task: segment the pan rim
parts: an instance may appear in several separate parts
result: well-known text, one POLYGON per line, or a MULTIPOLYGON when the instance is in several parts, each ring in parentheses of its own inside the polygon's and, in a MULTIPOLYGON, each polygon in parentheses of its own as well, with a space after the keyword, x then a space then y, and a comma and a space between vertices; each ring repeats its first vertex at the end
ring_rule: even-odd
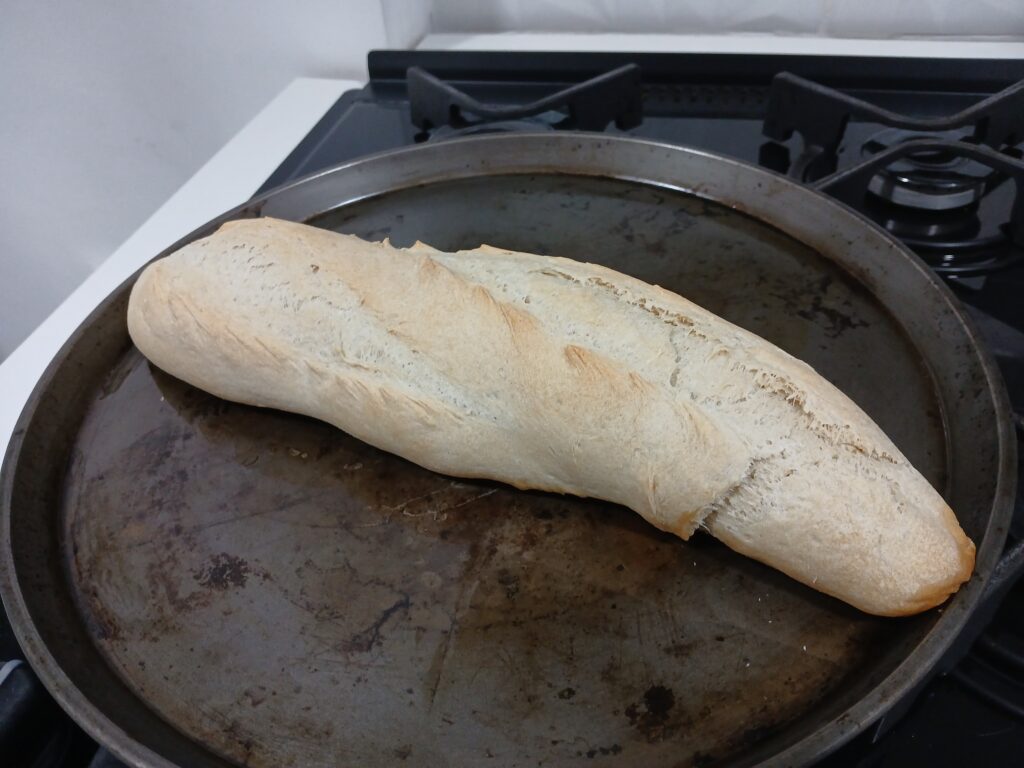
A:
MULTIPOLYGON (((1005 542, 1016 488, 1016 446, 1010 422, 1009 399, 999 370, 970 318, 949 288, 919 258, 874 224, 846 205, 776 173, 737 160, 696 149, 665 143, 603 134, 545 133, 481 135, 407 147, 368 156, 316 172, 267 192, 215 218, 156 255, 155 260, 208 233, 226 220, 262 215, 270 203, 334 177, 379 164, 397 164, 438 153, 452 157, 462 147, 481 145, 495 151, 480 154, 497 156, 497 148, 511 144, 523 155, 513 170, 487 162, 400 178, 364 196, 337 200, 325 210, 304 214, 308 218, 366 198, 445 180, 512 173, 527 175, 545 173, 598 176, 685 193, 734 208, 821 252, 821 244, 808 241, 806 232, 794 231, 765 216, 753 205, 721 200, 700 183, 689 185, 668 180, 671 168, 661 172, 662 180, 616 172, 611 162, 601 163, 600 150, 619 145, 635 151, 664 152, 689 161, 718 164, 742 176, 752 186, 775 185, 826 207, 836 219, 873 236, 877 246, 895 250, 938 295, 970 341, 985 379, 997 424, 996 437, 999 459, 991 513, 979 543, 976 570, 970 581, 951 599, 927 635, 887 676, 838 717, 822 725, 769 758, 764 764, 802 764, 826 756, 883 715, 893 704, 923 682, 967 622, 992 573, 1005 542), (545 147, 589 152, 586 168, 567 161, 560 167, 532 159, 528 151, 545 147)), ((82 335, 97 317, 135 282, 141 267, 104 298, 63 344, 34 387, 16 423, 0 472, 0 592, 16 637, 34 671, 51 694, 77 723, 120 759, 139 768, 177 768, 174 764, 125 732, 78 688, 46 647, 20 587, 12 543, 11 526, 14 480, 26 432, 51 382, 82 335)))

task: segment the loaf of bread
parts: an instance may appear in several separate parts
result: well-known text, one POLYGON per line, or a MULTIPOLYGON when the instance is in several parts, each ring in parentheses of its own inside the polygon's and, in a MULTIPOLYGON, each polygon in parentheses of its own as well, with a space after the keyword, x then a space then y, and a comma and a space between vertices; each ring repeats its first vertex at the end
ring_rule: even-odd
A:
POLYGON ((420 244, 404 249, 293 223, 266 218, 237 221, 147 267, 132 290, 128 312, 130 336, 147 359, 171 374, 225 399, 309 415, 437 472, 468 478, 489 478, 525 488, 599 498, 628 506, 654 525, 685 539, 701 527, 735 550, 781 570, 804 583, 874 614, 903 616, 943 603, 972 573, 975 551, 947 504, 867 415, 805 363, 675 294, 597 265, 486 247, 448 254, 420 244))

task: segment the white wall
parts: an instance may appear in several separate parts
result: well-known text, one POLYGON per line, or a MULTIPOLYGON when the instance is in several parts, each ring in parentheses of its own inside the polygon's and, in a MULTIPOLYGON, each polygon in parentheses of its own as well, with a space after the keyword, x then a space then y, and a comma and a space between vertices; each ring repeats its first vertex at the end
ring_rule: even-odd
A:
POLYGON ((849 38, 904 38, 1021 40, 1024 36, 1024 0, 601 0, 433 0, 432 32, 492 33, 521 31, 595 33, 722 34, 729 33, 797 35, 849 38))
POLYGON ((415 43, 416 20, 377 0, 304 0, 298 4, 259 0, 96 0, 92 2, 4 1, 0 39, 0 360, 8 354, 47 314, 272 97, 296 76, 352 77, 365 80, 365 54, 371 48, 389 45, 384 16, 386 7, 397 21, 391 44, 415 43))

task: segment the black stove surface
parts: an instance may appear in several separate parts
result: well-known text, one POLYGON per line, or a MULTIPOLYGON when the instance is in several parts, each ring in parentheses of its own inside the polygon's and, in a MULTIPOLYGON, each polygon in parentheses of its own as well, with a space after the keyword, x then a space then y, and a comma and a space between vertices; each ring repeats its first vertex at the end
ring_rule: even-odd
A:
MULTIPOLYGON (((918 118, 938 118, 957 113, 1024 78, 1024 61, 973 61, 721 55, 422 52, 382 51, 370 53, 368 86, 344 94, 262 187, 260 192, 322 169, 372 153, 473 132, 501 130, 553 130, 608 119, 608 132, 691 146, 785 171, 804 149, 799 134, 771 144, 763 131, 775 75, 784 71, 842 91, 878 107, 918 118), (558 90, 629 65, 639 65, 621 74, 622 83, 603 84, 602 101, 622 100, 604 117, 573 101, 570 109, 548 108, 544 98, 558 90), (434 103, 410 105, 407 68, 417 66, 466 95, 433 92, 434 103), (474 98, 495 109, 495 123, 477 120, 469 107, 474 98), (513 106, 537 102, 534 114, 517 114, 513 106), (450 124, 434 124, 439 114, 451 114, 450 124)), ((996 598, 980 612, 929 684, 820 765, 831 768, 909 766, 1018 765, 1024 752, 1024 584, 1007 568, 996 598)), ((926 190, 918 178, 872 179, 879 185, 866 195, 864 211, 937 266, 1001 259, 999 268, 944 273, 973 315, 1006 380, 1016 414, 1024 412, 1024 268, 1005 233, 1013 186, 1002 177, 938 154, 922 154, 908 165, 925 166, 926 190), (978 237, 983 230, 988 243, 959 249, 949 237, 978 237), (891 202, 893 184, 904 198, 891 202)), ((0 619, 0 766, 116 766, 120 764, 86 737, 54 704, 26 665, 3 665, 4 660, 23 658, 4 615, 0 619)), ((899 140, 885 124, 851 118, 846 124, 827 171, 846 169, 899 140)), ((1024 505, 1019 494, 1008 550, 1024 542, 1024 505)), ((1008 145, 1024 143, 1024 106, 1016 112, 1016 131, 1008 145)), ((970 136, 969 125, 952 137, 970 136)))

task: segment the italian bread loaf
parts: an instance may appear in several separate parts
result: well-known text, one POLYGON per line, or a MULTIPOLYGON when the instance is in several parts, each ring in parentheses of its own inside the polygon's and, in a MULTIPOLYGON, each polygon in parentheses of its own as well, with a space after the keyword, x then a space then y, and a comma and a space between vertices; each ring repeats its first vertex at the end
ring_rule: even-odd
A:
POLYGON ((146 268, 131 291, 127 323, 134 343, 154 364, 185 381, 226 399, 310 415, 434 471, 469 478, 488 478, 527 488, 600 498, 628 506, 657 527, 686 538, 701 527, 734 549, 772 566, 807 584, 874 614, 902 616, 944 602, 972 573, 975 550, 946 503, 869 417, 807 364, 673 293, 597 265, 490 248, 448 254, 420 244, 404 249, 266 217, 234 222, 146 268))

